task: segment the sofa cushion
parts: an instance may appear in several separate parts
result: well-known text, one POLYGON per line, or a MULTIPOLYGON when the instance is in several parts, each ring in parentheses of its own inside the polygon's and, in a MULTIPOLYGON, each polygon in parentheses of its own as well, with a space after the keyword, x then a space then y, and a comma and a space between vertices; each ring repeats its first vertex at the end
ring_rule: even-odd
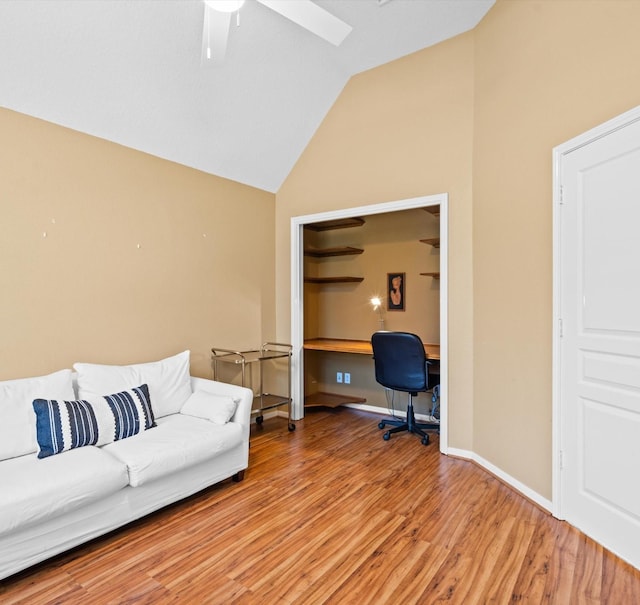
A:
POLYGON ((37 398, 48 398, 66 400, 71 400, 75 398, 72 381, 72 370, 66 369, 44 376, 6 381, 0 383, 0 460, 21 456, 37 451, 36 435, 32 404, 33 400, 37 398))
POLYGON ((43 458, 79 447, 90 445, 98 446, 131 436, 155 426, 147 384, 93 400, 65 401, 38 399, 33 400, 33 407, 36 417, 36 435, 39 447, 38 457, 43 458))
POLYGON ((80 399, 87 399, 132 388, 141 384, 147 384, 154 408, 154 413, 157 418, 178 412, 191 394, 190 373, 190 351, 185 351, 174 356, 155 362, 122 366, 85 363, 75 363, 73 367, 76 371, 80 399))
POLYGON ((213 457, 238 445, 242 440, 242 425, 231 422, 223 425, 219 425, 200 419, 180 414, 176 414, 157 419, 157 427, 128 439, 105 445, 103 449, 127 465, 130 485, 137 486, 178 471, 213 457))
POLYGON ((127 486, 128 478, 126 467, 122 462, 95 447, 83 447, 41 460, 34 454, 3 461, 0 465, 0 511, 0 535, 25 525, 51 518, 81 507, 127 486))
POLYGON ((237 408, 238 400, 228 396, 212 394, 202 390, 198 390, 193 392, 179 412, 183 414, 199 418, 205 419, 216 424, 225 424, 231 419, 237 408))

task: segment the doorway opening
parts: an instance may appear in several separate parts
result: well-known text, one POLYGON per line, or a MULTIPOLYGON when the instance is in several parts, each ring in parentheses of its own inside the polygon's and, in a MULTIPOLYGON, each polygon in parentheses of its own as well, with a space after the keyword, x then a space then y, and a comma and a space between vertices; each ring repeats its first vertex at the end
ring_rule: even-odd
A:
POLYGON ((304 248, 303 228, 314 223, 344 219, 356 216, 363 217, 420 208, 440 206, 440 248, 439 295, 440 317, 439 323, 440 343, 440 399, 441 403, 440 420, 440 451, 446 455, 448 448, 448 286, 448 194, 439 194, 394 201, 296 217, 291 218, 291 343, 293 347, 292 362, 292 383, 293 415, 294 419, 301 419, 304 415, 304 248))

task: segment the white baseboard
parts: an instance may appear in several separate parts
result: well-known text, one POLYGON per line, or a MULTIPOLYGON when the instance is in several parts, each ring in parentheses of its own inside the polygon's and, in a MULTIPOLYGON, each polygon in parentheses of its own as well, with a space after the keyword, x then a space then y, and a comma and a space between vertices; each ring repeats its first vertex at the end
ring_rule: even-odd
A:
POLYGON ((477 454, 466 450, 448 447, 447 454, 453 456, 473 461, 486 470, 497 477, 500 480, 511 487, 542 508, 550 513, 552 512, 552 502, 542 496, 530 488, 477 454))
MULTIPOLYGON (((277 417, 281 417, 288 418, 288 413, 274 408, 273 410, 265 411, 262 415, 263 419, 267 419, 277 417)), ((256 420, 253 416, 254 416, 256 411, 252 411, 252 421, 256 420)))
MULTIPOLYGON (((446 454, 474 462, 495 476, 501 481, 520 493, 527 498, 542 508, 550 513, 552 512, 552 502, 542 496, 530 488, 482 457, 475 453, 467 450, 448 447, 446 454)), ((353 403, 355 404, 344 404, 342 406, 374 413, 389 417, 389 412, 385 409, 378 406, 353 403)), ((275 416, 287 417, 287 413, 282 410, 277 410, 269 414, 265 414, 264 418, 275 416)), ((422 414, 416 414, 416 420, 429 423, 430 417, 422 414)), ((395 415, 400 418, 406 418, 406 413, 400 410, 396 410, 395 415)))
MULTIPOLYGON (((473 461, 486 470, 495 476, 500 480, 526 497, 548 512, 552 512, 552 502, 542 496, 527 486, 475 453, 465 450, 448 447, 446 454, 473 461)), ((385 415, 388 415, 387 410, 379 407, 363 404, 347 404, 344 406, 385 415)), ((416 420, 424 422, 430 422, 430 417, 422 414, 416 414, 416 420)), ((401 418, 405 418, 407 413, 396 410, 395 415, 401 418)))
MULTIPOLYGON (((344 404, 340 407, 346 407, 379 414, 383 416, 390 416, 390 412, 385 408, 364 404, 348 403, 350 404, 344 404)), ((416 413, 415 415, 415 419, 420 422, 430 422, 432 421, 431 417, 424 414, 416 413)), ((395 416, 402 419, 406 418, 406 412, 401 410, 395 410, 394 412, 395 416)))

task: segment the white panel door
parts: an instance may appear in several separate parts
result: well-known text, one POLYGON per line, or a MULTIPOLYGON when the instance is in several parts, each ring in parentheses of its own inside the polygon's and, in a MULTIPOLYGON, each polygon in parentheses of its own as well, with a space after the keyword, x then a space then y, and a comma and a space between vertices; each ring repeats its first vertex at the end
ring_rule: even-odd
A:
POLYGON ((561 189, 557 234, 559 239, 556 253, 558 327, 556 371, 560 404, 560 452, 559 458, 561 516, 603 545, 640 569, 640 120, 600 132, 585 144, 557 156, 561 189))

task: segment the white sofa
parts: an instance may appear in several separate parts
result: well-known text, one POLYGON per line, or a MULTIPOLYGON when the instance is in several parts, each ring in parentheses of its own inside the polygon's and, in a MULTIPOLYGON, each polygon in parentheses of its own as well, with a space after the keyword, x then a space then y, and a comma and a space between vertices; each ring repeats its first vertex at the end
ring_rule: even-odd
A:
POLYGON ((253 395, 250 389, 189 376, 189 351, 180 354, 158 362, 125 366, 102 366, 91 364, 74 364, 75 372, 64 370, 47 376, 0 382, 0 579, 103 534, 227 478, 241 480, 248 463, 250 417, 253 395), (131 424, 134 434, 114 440, 113 429, 122 419, 106 405, 106 395, 128 391, 145 384, 147 388, 153 417, 146 431, 142 422, 131 424), (69 425, 77 422, 77 416, 65 421, 65 410, 90 408, 91 429, 70 436, 69 425), (89 445, 78 444, 78 434, 93 435, 89 445), (61 439, 53 438, 55 453, 50 449, 56 426, 62 430, 61 439), (41 421, 57 417, 51 410, 61 415, 61 423, 41 421), (77 407, 69 409, 67 400, 77 407))

